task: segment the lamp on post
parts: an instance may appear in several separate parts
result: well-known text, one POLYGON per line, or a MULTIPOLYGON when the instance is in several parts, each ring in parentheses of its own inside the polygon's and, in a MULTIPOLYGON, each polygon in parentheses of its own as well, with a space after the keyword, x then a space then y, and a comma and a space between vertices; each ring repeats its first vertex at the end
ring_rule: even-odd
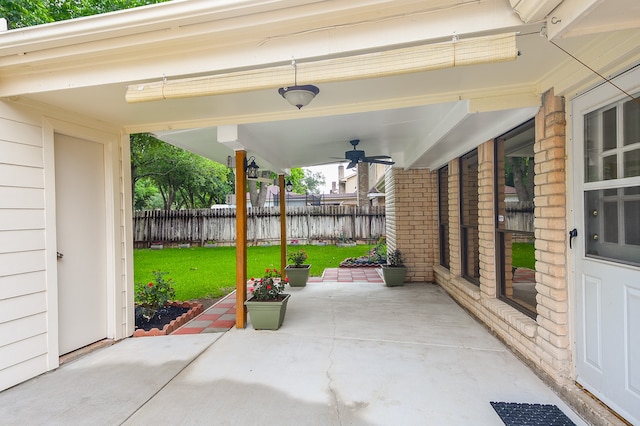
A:
POLYGON ((319 92, 319 88, 313 85, 297 85, 297 67, 294 59, 292 62, 294 69, 294 85, 278 89, 279 94, 288 101, 291 105, 295 106, 299 109, 309 104, 319 92))
POLYGON ((256 164, 254 155, 247 160, 246 157, 244 163, 246 174, 247 174, 247 178, 252 179, 257 179, 258 177, 258 172, 259 166, 256 164))
POLYGON ((290 179, 287 179, 285 183, 285 190, 288 192, 292 192, 293 188, 293 184, 290 179))

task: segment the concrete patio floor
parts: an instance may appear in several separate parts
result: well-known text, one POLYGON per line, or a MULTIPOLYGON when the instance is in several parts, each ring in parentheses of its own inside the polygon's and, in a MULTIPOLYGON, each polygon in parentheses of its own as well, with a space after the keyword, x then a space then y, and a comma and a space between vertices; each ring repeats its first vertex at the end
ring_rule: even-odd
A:
POLYGON ((586 424, 542 381, 495 338, 463 310, 439 287, 429 284, 408 284, 402 287, 387 288, 383 284, 323 282, 286 290, 292 294, 283 326, 277 331, 254 331, 250 325, 244 330, 232 329, 227 332, 136 338, 126 340, 93 352, 58 369, 0 393, 0 422, 4 425, 245 425, 503 425, 489 401, 555 404, 577 425, 586 424))

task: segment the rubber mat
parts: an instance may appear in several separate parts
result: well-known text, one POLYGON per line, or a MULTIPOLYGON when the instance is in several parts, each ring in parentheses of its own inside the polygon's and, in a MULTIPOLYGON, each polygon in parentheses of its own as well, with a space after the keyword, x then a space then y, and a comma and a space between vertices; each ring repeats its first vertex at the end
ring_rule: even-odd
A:
POLYGON ((557 406, 549 404, 535 404, 519 403, 497 402, 490 402, 492 406, 506 426, 576 426, 557 406))

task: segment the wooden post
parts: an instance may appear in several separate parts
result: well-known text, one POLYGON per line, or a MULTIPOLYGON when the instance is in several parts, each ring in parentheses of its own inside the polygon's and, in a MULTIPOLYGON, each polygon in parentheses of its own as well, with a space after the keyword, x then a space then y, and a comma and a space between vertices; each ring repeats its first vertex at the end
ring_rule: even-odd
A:
POLYGON ((286 193, 285 184, 285 179, 283 174, 279 174, 279 190, 280 218, 280 233, 281 255, 281 266, 280 271, 283 275, 284 280, 284 273, 286 265, 287 251, 287 238, 286 215, 285 197, 286 193))
POLYGON ((247 290, 247 216, 246 193, 246 174, 244 165, 246 158, 246 151, 239 149, 236 153, 236 260, 236 328, 245 328, 247 321, 247 311, 245 305, 247 290))

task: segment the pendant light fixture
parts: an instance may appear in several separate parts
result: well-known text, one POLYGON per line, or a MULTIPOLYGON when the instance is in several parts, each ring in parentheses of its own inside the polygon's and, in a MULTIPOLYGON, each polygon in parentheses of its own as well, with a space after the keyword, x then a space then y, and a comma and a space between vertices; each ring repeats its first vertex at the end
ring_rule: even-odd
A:
POLYGON ((279 94, 285 98, 291 105, 295 106, 299 109, 309 104, 319 92, 319 88, 313 85, 297 85, 297 66, 294 59, 291 64, 294 68, 294 86, 283 87, 278 90, 279 94))

